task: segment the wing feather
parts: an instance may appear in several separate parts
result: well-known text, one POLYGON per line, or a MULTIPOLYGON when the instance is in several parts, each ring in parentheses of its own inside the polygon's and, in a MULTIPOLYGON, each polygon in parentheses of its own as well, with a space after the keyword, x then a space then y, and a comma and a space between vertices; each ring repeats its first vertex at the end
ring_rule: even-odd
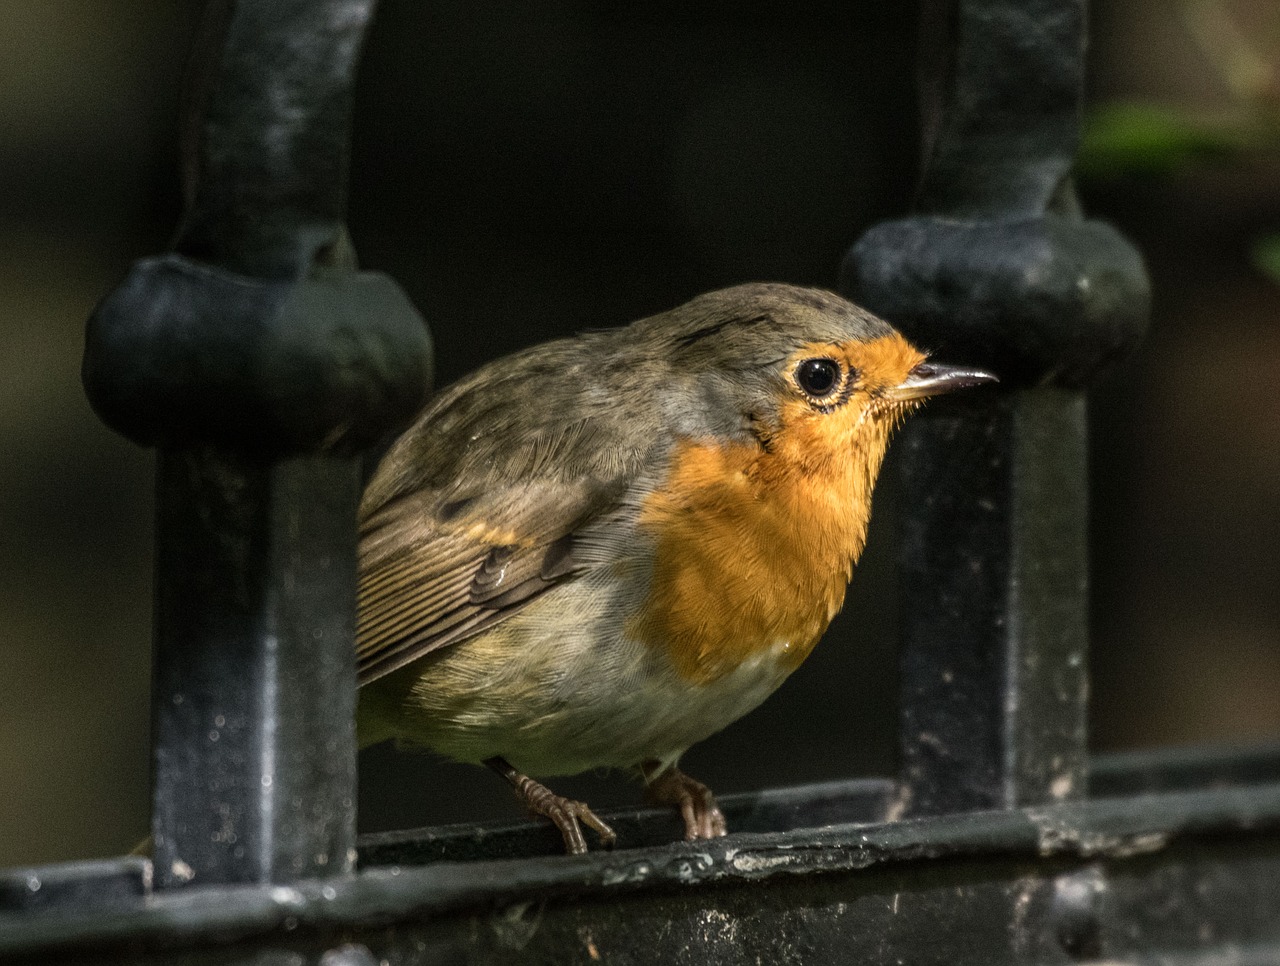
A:
POLYGON ((525 484, 517 487, 499 487, 450 519, 432 509, 428 492, 386 509, 402 515, 398 524, 381 513, 375 526, 362 533, 357 630, 357 657, 360 683, 367 683, 435 650, 466 639, 506 619, 556 585, 575 578, 586 567, 574 554, 575 534, 619 507, 618 488, 584 481, 576 485, 525 484))
POLYGON ((443 391, 386 455, 365 492, 361 508, 357 654, 360 683, 368 683, 431 652, 474 636, 510 617, 554 587, 608 563, 624 550, 641 483, 669 446, 655 439, 652 425, 635 415, 653 409, 652 377, 640 389, 630 367, 602 365, 617 334, 592 334, 535 348, 488 365, 443 391), (591 393, 584 392, 583 378, 590 378, 591 393))

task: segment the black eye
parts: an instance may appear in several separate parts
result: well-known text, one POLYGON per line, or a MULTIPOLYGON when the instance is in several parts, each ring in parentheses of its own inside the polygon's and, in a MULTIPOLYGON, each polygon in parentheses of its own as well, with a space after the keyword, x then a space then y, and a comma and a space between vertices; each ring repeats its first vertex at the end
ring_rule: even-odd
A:
POLYGON ((836 388, 840 374, 840 368, 837 362, 828 358, 806 359, 798 365, 795 374, 796 382, 805 393, 816 398, 824 398, 836 388))

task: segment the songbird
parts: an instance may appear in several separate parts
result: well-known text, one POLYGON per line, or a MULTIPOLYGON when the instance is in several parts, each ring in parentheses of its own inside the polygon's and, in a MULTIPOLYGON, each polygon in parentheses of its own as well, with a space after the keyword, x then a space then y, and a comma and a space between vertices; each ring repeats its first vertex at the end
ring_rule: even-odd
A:
POLYGON ((934 364, 886 322, 830 292, 779 284, 750 284, 718 291, 627 326, 554 341, 493 361, 439 393, 386 454, 364 493, 360 512, 358 646, 361 746, 392 738, 462 762, 484 763, 506 778, 529 809, 552 820, 572 854, 586 851, 582 822, 610 846, 616 835, 586 804, 560 797, 534 779, 604 768, 639 771, 651 802, 679 807, 689 840, 724 835, 726 823, 709 789, 677 769, 683 752, 758 706, 803 662, 837 613, 865 541, 874 484, 893 428, 925 397, 996 380, 989 372, 934 364))

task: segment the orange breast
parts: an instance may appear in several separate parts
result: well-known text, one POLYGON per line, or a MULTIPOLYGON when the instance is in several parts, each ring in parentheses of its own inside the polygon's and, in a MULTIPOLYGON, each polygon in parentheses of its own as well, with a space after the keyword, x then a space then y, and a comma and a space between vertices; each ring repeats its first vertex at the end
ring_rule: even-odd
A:
POLYGON ((709 684, 761 652, 772 651, 789 671, 804 660, 841 606, 854 563, 864 544, 872 485, 884 450, 884 440, 855 448, 833 434, 839 419, 813 425, 820 438, 807 438, 804 430, 790 432, 767 452, 755 445, 683 441, 677 447, 668 484, 646 500, 638 524, 656 539, 652 592, 644 612, 629 627, 632 634, 650 645, 664 649, 683 678, 709 684))

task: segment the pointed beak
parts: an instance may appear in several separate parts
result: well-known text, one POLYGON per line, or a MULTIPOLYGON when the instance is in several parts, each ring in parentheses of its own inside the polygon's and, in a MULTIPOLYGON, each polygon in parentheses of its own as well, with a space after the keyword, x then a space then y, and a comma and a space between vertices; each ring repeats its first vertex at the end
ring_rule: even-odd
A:
POLYGON ((903 382, 887 393, 894 400, 908 400, 928 397, 999 381, 996 375, 985 370, 947 366, 930 362, 922 362, 913 368, 903 382))

